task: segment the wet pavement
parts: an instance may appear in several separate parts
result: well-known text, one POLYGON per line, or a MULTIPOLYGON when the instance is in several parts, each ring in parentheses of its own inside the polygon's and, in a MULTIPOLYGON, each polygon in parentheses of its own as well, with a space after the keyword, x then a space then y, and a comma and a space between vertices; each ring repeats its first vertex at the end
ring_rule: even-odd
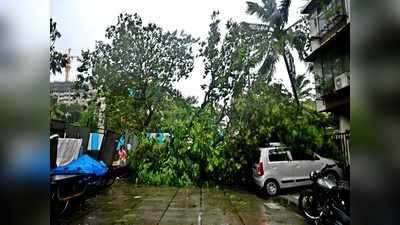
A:
POLYGON ((120 180, 115 182, 111 187, 100 192, 96 195, 87 199, 81 208, 73 210, 58 220, 59 224, 64 225, 108 225, 112 224, 125 225, 226 225, 276 225, 280 224, 301 225, 306 225, 304 218, 287 205, 286 206, 276 198, 272 198, 267 200, 245 191, 213 188, 184 188, 164 187, 136 186, 120 180))

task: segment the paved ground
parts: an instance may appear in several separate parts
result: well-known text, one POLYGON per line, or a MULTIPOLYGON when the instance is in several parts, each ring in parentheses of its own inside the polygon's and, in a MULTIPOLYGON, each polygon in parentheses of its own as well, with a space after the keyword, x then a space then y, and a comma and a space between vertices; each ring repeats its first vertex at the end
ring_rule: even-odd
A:
POLYGON ((135 186, 123 181, 117 181, 112 187, 103 191, 97 195, 90 198, 85 202, 83 209, 74 210, 59 220, 60 224, 83 225, 105 224, 154 225, 166 225, 170 224, 179 225, 266 225, 290 224, 291 225, 305 225, 304 219, 287 204, 283 203, 281 198, 267 199, 262 199, 251 193, 243 191, 237 191, 212 188, 208 189, 192 188, 152 187, 135 186))

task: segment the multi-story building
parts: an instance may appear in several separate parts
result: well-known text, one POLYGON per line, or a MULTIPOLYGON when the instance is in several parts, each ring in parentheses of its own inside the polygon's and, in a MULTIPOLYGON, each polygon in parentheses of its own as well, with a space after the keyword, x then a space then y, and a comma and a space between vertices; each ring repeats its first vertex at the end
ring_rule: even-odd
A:
POLYGON ((313 63, 313 71, 315 76, 317 99, 317 110, 321 112, 332 112, 337 119, 339 130, 343 132, 350 129, 350 6, 350 0, 312 0, 303 8, 302 13, 309 15, 311 44, 311 52, 306 60, 313 63))
POLYGON ((346 135, 343 142, 346 146, 346 157, 349 163, 348 148, 348 137, 350 129, 350 0, 311 0, 303 7, 302 14, 308 15, 310 27, 311 47, 311 52, 305 60, 313 63, 313 72, 315 76, 316 90, 317 99, 316 103, 318 112, 332 112, 337 121, 338 133, 342 137, 346 135))
MULTIPOLYGON (((79 95, 77 95, 78 91, 73 88, 74 82, 72 81, 66 81, 64 82, 50 82, 50 95, 57 98, 57 102, 62 103, 69 105, 76 103, 80 105, 87 105, 89 100, 96 96, 96 91, 92 89, 86 92, 87 96, 83 97, 82 93, 79 95)), ((97 110, 98 116, 98 122, 97 127, 104 130, 104 123, 105 117, 103 112, 104 112, 106 106, 104 97, 99 97, 101 98, 96 98, 96 105, 98 106, 97 110)))
POLYGON ((65 82, 51 82, 50 85, 50 95, 53 96, 57 97, 57 101, 61 103, 69 104, 76 103, 80 104, 84 104, 86 103, 82 99, 78 98, 74 98, 75 91, 73 88, 73 82, 67 81, 65 82))

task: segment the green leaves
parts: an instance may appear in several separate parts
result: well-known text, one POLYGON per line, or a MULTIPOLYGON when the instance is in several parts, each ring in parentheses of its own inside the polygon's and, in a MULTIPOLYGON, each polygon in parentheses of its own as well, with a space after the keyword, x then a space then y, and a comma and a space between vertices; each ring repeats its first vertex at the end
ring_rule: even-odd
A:
POLYGON ((50 54, 49 58, 50 74, 62 73, 61 72, 62 68, 65 67, 66 63, 67 63, 66 59, 66 55, 63 54, 55 50, 55 41, 61 37, 61 33, 57 30, 57 24, 51 17, 50 20, 50 54))
POLYGON ((278 9, 280 14, 282 18, 282 22, 285 24, 287 23, 289 14, 289 8, 291 4, 291 0, 281 0, 280 4, 278 9))
POLYGON ((307 21, 304 17, 293 25, 286 27, 288 20, 289 12, 289 8, 291 4, 291 0, 280 0, 278 7, 275 0, 263 0, 261 5, 254 2, 247 2, 247 13, 251 15, 255 14, 260 19, 263 24, 256 24, 242 23, 248 33, 253 35, 256 42, 257 49, 253 56, 255 61, 261 64, 259 71, 259 75, 271 77, 271 76, 275 71, 275 67, 279 57, 283 57, 291 83, 294 100, 300 107, 300 103, 298 95, 299 90, 296 89, 295 80, 296 72, 291 50, 296 50, 301 60, 304 60, 310 47, 310 39, 308 30, 307 21))
POLYGON ((201 185, 205 183, 222 184, 245 183, 251 181, 252 164, 258 160, 257 148, 263 146, 268 142, 282 142, 296 151, 304 151, 311 150, 319 152, 332 148, 324 128, 333 124, 327 116, 305 108, 299 111, 296 105, 288 99, 286 90, 279 84, 272 84, 261 89, 251 89, 241 97, 236 98, 227 114, 229 118, 229 126, 223 130, 222 139, 218 139, 220 126, 212 121, 215 115, 209 107, 205 108, 203 112, 194 117, 189 116, 194 109, 187 107, 181 112, 174 106, 165 114, 166 118, 180 118, 177 122, 171 119, 162 126, 170 128, 175 140, 161 146, 152 140, 142 139, 138 148, 129 159, 138 177, 137 182, 156 185, 174 185, 178 186, 201 185), (193 120, 193 127, 188 129, 184 124, 189 124, 189 120, 193 120), (184 112, 183 116, 177 116, 184 112))
POLYGON ((119 130, 127 129, 139 132, 149 128, 161 109, 160 106, 166 98, 175 96, 175 91, 172 87, 172 83, 187 78, 193 67, 194 56, 192 50, 192 45, 198 41, 191 36, 183 32, 175 32, 164 31, 154 23, 144 24, 138 14, 120 14, 117 24, 107 27, 106 34, 107 42, 97 42, 95 50, 82 52, 81 65, 78 70, 80 73, 77 87, 83 89, 90 86, 97 92, 96 97, 105 97, 106 108, 105 113, 107 126, 119 130), (126 95, 130 90, 135 90, 135 96, 126 95), (121 124, 121 116, 126 118, 126 124, 121 124))

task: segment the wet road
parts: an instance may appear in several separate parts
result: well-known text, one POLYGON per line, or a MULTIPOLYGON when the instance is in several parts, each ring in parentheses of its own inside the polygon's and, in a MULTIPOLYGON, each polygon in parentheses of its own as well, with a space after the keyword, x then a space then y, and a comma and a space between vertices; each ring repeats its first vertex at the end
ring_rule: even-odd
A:
POLYGON ((236 191, 224 189, 208 188, 209 189, 191 188, 151 187, 135 186, 123 181, 117 181, 113 186, 90 198, 86 201, 83 208, 68 214, 59 220, 60 224, 78 225, 108 225, 112 224, 141 225, 240 225, 276 225, 280 224, 301 225, 305 225, 304 219, 297 213, 290 209, 278 203, 273 199, 266 200, 258 197, 251 193, 243 191, 236 191))

